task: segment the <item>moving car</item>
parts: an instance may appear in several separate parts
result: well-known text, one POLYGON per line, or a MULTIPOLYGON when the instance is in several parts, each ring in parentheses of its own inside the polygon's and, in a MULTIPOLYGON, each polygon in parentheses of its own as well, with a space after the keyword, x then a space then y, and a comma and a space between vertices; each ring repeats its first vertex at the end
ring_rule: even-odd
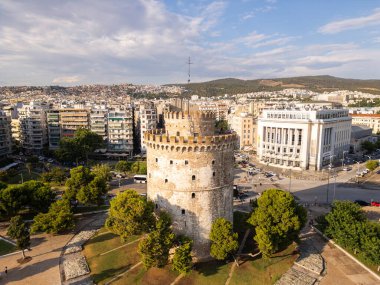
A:
POLYGON ((371 206, 380 207, 380 202, 376 201, 372 201, 371 204, 371 206))

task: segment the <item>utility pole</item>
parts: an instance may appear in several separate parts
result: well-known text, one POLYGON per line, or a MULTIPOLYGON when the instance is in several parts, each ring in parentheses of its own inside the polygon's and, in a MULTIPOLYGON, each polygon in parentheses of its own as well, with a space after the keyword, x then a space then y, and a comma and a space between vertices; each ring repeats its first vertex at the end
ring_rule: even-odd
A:
POLYGON ((329 185, 330 171, 330 167, 328 170, 328 181, 326 191, 326 203, 328 204, 329 199, 328 195, 329 197, 329 185))
POLYGON ((190 79, 191 75, 190 70, 191 72, 190 65, 194 63, 192 62, 191 61, 190 55, 188 58, 188 63, 187 61, 188 67, 188 85, 190 83, 190 79))
POLYGON ((335 200, 336 190, 336 180, 337 174, 335 171, 334 176, 334 181, 333 196, 333 202, 335 200))

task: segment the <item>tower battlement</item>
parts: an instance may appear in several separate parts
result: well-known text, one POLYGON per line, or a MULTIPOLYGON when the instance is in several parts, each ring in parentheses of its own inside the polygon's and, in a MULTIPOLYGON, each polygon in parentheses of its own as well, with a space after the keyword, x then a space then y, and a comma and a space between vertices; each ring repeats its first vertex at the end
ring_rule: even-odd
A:
POLYGON ((187 119, 185 120, 192 119, 214 119, 214 121, 216 117, 214 112, 204 112, 198 111, 188 112, 176 111, 173 111, 169 112, 165 112, 164 115, 165 120, 180 120, 187 119))

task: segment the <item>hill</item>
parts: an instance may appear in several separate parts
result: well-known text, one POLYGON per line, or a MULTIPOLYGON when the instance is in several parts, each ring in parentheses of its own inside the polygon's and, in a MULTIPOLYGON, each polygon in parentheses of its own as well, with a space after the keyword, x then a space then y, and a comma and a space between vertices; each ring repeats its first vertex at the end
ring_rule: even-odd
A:
POLYGON ((359 91, 374 94, 380 94, 380 80, 365 80, 340 78, 327 75, 322 75, 320 76, 307 76, 283 78, 269 79, 244 80, 232 78, 228 78, 199 83, 181 84, 176 85, 186 87, 189 94, 197 94, 201 96, 217 96, 227 94, 232 94, 265 91, 275 91, 290 88, 300 88, 320 92, 339 90, 344 90, 359 91))

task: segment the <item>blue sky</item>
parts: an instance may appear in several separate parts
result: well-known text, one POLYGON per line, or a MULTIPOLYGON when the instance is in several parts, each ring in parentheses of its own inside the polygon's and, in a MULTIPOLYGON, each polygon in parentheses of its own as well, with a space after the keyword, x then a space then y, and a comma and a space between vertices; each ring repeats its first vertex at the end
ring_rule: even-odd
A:
POLYGON ((165 1, 139 0, 98 1, 94 0, 41 0, 31 1, 1 0, 0 5, 0 85, 73 85, 95 83, 144 83, 157 84, 187 82, 187 57, 192 56, 192 82, 229 77, 248 79, 284 77, 327 74, 347 78, 380 79, 380 1, 370 0, 321 0, 317 1, 297 0, 232 0, 228 1, 184 0, 169 0, 165 1))

